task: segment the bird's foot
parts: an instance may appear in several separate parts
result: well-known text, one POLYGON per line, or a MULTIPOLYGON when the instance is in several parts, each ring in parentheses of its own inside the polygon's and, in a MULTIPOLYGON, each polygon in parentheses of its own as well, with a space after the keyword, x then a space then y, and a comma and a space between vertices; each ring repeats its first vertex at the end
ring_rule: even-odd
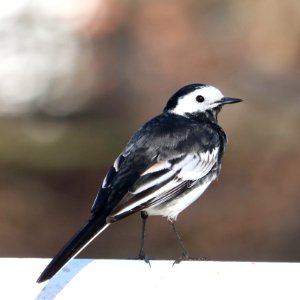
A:
POLYGON ((147 256, 143 253, 138 253, 140 254, 136 257, 129 257, 129 259, 136 260, 142 260, 149 265, 150 268, 151 266, 150 260, 154 260, 158 258, 155 257, 147 256))
POLYGON ((173 267, 176 264, 178 264, 182 262, 183 261, 204 261, 208 259, 207 257, 191 257, 188 252, 183 252, 182 255, 173 262, 173 267))

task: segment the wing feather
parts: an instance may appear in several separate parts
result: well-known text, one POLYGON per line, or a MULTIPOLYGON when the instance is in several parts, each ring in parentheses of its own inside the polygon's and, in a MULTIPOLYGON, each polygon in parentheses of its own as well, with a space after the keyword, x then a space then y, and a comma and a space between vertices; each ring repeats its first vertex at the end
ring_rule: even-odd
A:
POLYGON ((218 146, 212 151, 197 153, 193 153, 170 159, 166 161, 159 161, 142 173, 140 177, 135 183, 133 189, 130 190, 113 210, 109 217, 109 221, 114 221, 124 217, 132 213, 169 200, 183 192, 192 186, 194 182, 202 179, 214 166, 218 160, 218 146))

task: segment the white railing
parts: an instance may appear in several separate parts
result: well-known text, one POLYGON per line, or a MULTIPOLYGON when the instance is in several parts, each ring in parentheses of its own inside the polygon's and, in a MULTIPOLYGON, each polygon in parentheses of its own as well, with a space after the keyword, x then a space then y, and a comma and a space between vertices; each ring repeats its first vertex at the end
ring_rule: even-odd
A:
POLYGON ((92 299, 110 299, 130 300, 139 299, 144 300, 202 299, 207 300, 214 299, 247 300, 300 299, 300 263, 267 263, 233 262, 190 261, 181 263, 173 266, 173 261, 165 261, 157 260, 151 261, 151 267, 143 261, 129 260, 106 260, 74 259, 55 276, 50 280, 41 284, 35 283, 38 277, 50 260, 33 258, 0 258, 0 300, 19 300, 79 299, 87 300, 92 299))

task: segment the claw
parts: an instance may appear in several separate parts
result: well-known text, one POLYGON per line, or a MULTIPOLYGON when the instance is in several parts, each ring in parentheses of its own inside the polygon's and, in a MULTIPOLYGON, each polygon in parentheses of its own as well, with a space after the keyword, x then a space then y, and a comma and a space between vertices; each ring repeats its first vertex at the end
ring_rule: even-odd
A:
POLYGON ((173 265, 178 264, 182 262, 183 261, 205 261, 209 258, 205 257, 192 257, 188 255, 190 254, 186 253, 182 253, 182 255, 174 261, 172 266, 175 266, 173 265))
POLYGON ((142 260, 149 265, 150 269, 151 267, 150 259, 151 260, 156 259, 156 258, 143 255, 140 254, 136 257, 130 257, 127 259, 136 260, 142 260))

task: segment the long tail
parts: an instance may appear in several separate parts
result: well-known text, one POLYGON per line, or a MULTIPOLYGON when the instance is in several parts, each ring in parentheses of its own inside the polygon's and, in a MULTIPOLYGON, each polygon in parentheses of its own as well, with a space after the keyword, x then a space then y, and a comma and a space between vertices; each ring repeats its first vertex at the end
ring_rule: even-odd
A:
POLYGON ((78 254, 98 235, 105 229, 110 225, 106 221, 105 216, 99 216, 95 217, 92 217, 70 240, 57 254, 48 265, 42 273, 37 280, 38 283, 45 281, 49 279, 55 275, 66 263, 78 254))

